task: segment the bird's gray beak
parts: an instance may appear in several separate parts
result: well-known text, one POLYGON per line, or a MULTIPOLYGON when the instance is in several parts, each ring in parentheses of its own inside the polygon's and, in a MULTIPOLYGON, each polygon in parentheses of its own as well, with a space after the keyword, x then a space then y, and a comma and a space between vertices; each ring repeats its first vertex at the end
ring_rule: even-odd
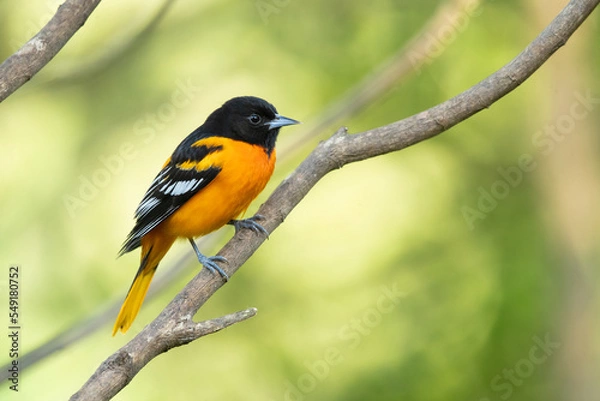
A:
POLYGON ((274 129, 282 127, 291 125, 300 124, 300 122, 296 120, 276 114, 276 118, 272 120, 268 123, 269 129, 274 129))

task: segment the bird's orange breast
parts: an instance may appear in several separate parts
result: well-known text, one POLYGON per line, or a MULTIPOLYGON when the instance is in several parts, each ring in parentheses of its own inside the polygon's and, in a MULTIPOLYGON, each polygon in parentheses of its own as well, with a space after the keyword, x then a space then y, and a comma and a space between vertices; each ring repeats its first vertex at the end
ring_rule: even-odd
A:
POLYGON ((157 228, 165 233, 173 236, 190 238, 204 235, 216 230, 242 214, 265 187, 273 172, 276 158, 274 149, 269 156, 264 147, 222 137, 206 138, 196 142, 193 146, 221 147, 221 149, 211 153, 195 165, 188 165, 189 168, 203 169, 213 166, 221 169, 215 179, 191 198, 175 213, 168 218, 157 228))

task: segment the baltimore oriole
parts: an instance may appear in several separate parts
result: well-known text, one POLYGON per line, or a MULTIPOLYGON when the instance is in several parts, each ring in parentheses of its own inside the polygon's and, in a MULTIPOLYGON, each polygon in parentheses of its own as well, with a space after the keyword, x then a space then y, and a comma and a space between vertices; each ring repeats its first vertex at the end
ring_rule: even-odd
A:
POLYGON ((233 98, 209 115, 205 122, 180 143, 151 184, 135 212, 136 223, 120 250, 119 256, 141 246, 141 260, 139 268, 116 320, 113 330, 113 337, 119 329, 123 332, 127 331, 138 313, 158 264, 177 238, 183 237, 189 240, 201 264, 213 273, 218 272, 226 281, 229 276, 218 266, 217 261, 226 262, 225 258, 217 256, 208 257, 201 254, 193 238, 213 232, 226 224, 232 224, 236 230, 246 228, 267 234, 266 230, 256 222, 261 216, 255 216, 245 220, 236 220, 265 187, 273 172, 276 157, 275 144, 280 127, 297 124, 298 121, 279 115, 274 106, 262 99, 250 96, 233 98))

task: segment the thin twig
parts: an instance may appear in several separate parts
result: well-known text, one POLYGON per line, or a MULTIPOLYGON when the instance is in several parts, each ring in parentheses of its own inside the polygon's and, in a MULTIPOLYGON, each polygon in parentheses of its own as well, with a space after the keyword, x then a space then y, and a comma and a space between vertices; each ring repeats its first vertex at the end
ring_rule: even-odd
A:
POLYGON ((256 308, 251 308, 237 312, 221 317, 197 323, 193 323, 190 315, 182 317, 179 321, 171 320, 167 331, 148 331, 145 336, 137 336, 139 349, 143 351, 134 355, 122 349, 103 362, 100 369, 86 382, 87 394, 74 395, 70 400, 83 400, 90 401, 103 398, 98 398, 101 394, 118 392, 122 388, 128 384, 135 374, 148 363, 143 352, 144 342, 158 346, 148 350, 155 356, 176 347, 184 345, 196 339, 219 331, 234 324, 255 316, 257 312, 256 308), (110 372, 108 381, 102 372, 110 372), (159 353, 154 355, 154 351, 159 353))
MULTIPOLYGON (((346 164, 402 149, 435 136, 491 105, 496 101, 512 91, 530 76, 555 52, 563 45, 600 2, 600 0, 572 0, 543 32, 517 57, 498 71, 459 95, 430 109, 391 124, 353 135, 348 135, 345 129, 341 129, 329 139, 321 143, 317 147, 286 180, 281 183, 259 211, 264 217, 263 226, 270 232, 277 228, 291 211, 324 175, 346 164)), ((169 335, 177 324, 190 319, 198 310, 224 283, 220 278, 203 269, 184 288, 153 321, 128 343, 105 361, 71 400, 108 400, 124 387, 145 364, 168 349, 180 345, 176 341, 165 345, 165 341, 158 341, 169 335)), ((229 259, 229 264, 222 266, 229 276, 233 275, 264 241, 264 236, 254 234, 247 231, 240 231, 224 247, 219 254, 229 259)))
POLYGON ((168 11, 176 1, 174 0, 163 0, 163 2, 157 9, 149 20, 143 23, 137 28, 135 32, 131 33, 126 37, 117 37, 112 39, 110 43, 105 46, 102 51, 88 57, 84 60, 80 58, 76 64, 64 65, 53 68, 53 76, 43 83, 45 84, 58 85, 68 82, 87 79, 113 65, 126 54, 136 47, 140 46, 142 42, 149 38, 152 32, 167 14, 168 11))
POLYGON ((66 0, 58 9, 56 13, 46 25, 28 42, 0 65, 0 103, 30 79, 46 65, 64 46, 80 27, 82 26, 101 0, 66 0))

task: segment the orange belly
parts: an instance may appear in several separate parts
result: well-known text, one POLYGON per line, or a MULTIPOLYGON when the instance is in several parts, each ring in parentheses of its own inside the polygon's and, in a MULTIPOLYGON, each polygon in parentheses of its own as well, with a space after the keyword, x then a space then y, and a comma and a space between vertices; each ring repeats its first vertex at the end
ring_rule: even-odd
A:
MULTIPOLYGON (((273 172, 275 163, 275 150, 269 156, 261 146, 253 145, 238 141, 220 138, 218 144, 224 148, 207 157, 207 163, 214 157, 215 165, 222 168, 214 180, 190 199, 175 213, 159 225, 156 229, 171 236, 191 238, 205 235, 218 229, 245 212, 249 205, 265 187, 273 172), (216 160, 225 162, 217 163, 216 160)), ((202 145, 214 146, 218 143, 211 143, 211 137, 198 142, 202 145)))

